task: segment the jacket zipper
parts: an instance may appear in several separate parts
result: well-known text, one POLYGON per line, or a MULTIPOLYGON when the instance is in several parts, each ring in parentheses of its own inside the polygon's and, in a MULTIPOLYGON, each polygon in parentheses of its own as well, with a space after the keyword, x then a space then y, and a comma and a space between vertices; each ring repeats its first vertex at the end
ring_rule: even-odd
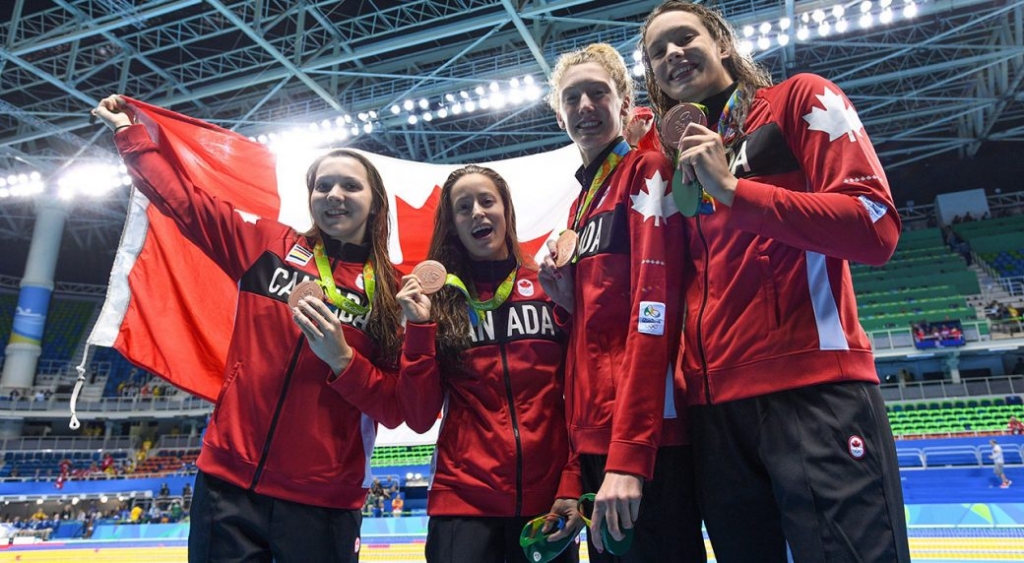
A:
MULTIPOLYGON (((294 373, 302 348, 305 336, 301 333, 300 335, 288 367, 280 396, 274 412, 261 455, 260 460, 257 466, 250 488, 254 493, 269 455, 271 441, 274 436, 276 428, 290 384, 290 380, 294 373)), ((331 264, 331 270, 332 274, 337 265, 338 259, 334 258, 331 264)))
POLYGON ((696 324, 697 330, 697 341, 703 375, 704 391, 707 404, 713 404, 713 399, 710 386, 708 365, 703 336, 703 324, 704 316, 709 300, 708 272, 710 264, 710 252, 707 240, 701 226, 700 214, 698 213, 695 218, 698 233, 704 249, 705 255, 705 266, 701 272, 702 278, 702 298, 701 305, 696 324))
POLYGON ((506 345, 504 343, 500 345, 506 394, 508 403, 513 432, 516 448, 516 472, 515 511, 514 516, 519 517, 522 511, 522 475, 523 471, 522 446, 520 433, 514 401, 507 357, 506 345))
POLYGON ((271 442, 279 419, 294 370, 298 360, 305 337, 302 334, 299 339, 289 365, 279 399, 273 415, 258 465, 254 474, 253 480, 249 489, 254 492, 260 478, 269 454, 271 442))

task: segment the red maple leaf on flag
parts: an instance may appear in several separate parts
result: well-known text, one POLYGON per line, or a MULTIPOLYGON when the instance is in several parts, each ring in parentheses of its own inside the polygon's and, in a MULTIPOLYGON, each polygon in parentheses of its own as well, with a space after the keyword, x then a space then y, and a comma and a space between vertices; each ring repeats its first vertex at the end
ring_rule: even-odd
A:
MULTIPOLYGON (((404 274, 408 274, 416 264, 426 259, 429 251, 430 239, 429 233, 433 232, 435 213, 440 200, 441 188, 435 184, 431 193, 420 208, 413 206, 400 197, 396 197, 395 213, 398 229, 398 238, 402 253, 403 262, 396 267, 404 274), (424 237, 424 232, 429 235, 424 237)), ((547 238, 547 234, 537 238, 528 240, 520 240, 521 252, 525 260, 531 260, 540 250, 547 238)))

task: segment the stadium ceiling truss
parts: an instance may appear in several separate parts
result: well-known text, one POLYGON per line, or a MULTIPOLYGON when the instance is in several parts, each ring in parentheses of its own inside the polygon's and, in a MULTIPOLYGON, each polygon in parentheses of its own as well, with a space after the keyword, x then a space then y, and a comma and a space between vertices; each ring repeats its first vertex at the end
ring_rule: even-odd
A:
MULTIPOLYGON (((444 95, 530 75, 543 84, 558 53, 598 40, 618 46, 631 64, 641 20, 658 1, 508 0, 424 0, 393 2, 368 0, 5 0, 0 11, 0 177, 36 169, 49 181, 75 161, 117 161, 108 132, 87 115, 102 97, 117 91, 251 136, 377 111, 376 131, 347 140, 346 145, 420 161, 469 162, 513 157, 563 146, 569 142, 543 101, 410 124, 405 114, 393 115, 388 109, 409 99, 442 100, 444 95)), ((756 51, 756 56, 780 79, 801 71, 818 72, 839 84, 854 103, 886 166, 891 169, 938 156, 955 159, 973 156, 986 141, 1024 141, 1024 0, 916 0, 917 14, 912 20, 898 17, 890 24, 820 37, 813 28, 809 39, 756 51)), ((83 248, 116 244, 128 197, 123 190, 101 202, 75 203, 67 223, 68 234, 83 248)), ((714 3, 740 28, 823 9, 830 14, 835 2, 780 0, 726 0, 714 3)), ((32 204, 9 197, 0 201, 0 233, 5 241, 31 237, 32 204)), ((862 1, 841 2, 854 23, 862 1)), ((899 10, 910 0, 892 0, 892 9, 899 10)))

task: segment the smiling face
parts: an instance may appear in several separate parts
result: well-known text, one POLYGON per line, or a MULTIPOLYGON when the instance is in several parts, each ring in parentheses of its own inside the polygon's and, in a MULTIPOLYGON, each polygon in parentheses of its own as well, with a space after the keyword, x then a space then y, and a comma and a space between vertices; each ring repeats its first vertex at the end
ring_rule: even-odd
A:
POLYGON ((310 196, 310 208, 313 220, 323 233, 343 242, 358 244, 364 243, 368 219, 372 208, 373 198, 367 171, 363 164, 354 158, 345 156, 323 158, 316 171, 310 196))
POLYGON ((497 188, 491 179, 481 174, 474 173, 463 176, 456 181, 451 190, 452 213, 455 227, 459 239, 472 260, 502 260, 508 258, 509 252, 506 236, 505 204, 497 188))
POLYGON ((623 119, 628 114, 630 101, 619 93, 609 73, 597 62, 585 62, 567 68, 558 84, 557 98, 558 104, 557 120, 560 127, 565 130, 580 150, 585 164, 589 164, 616 138, 622 134, 623 119))
POLYGON ((657 15, 649 24, 644 35, 644 48, 656 82, 661 91, 674 100, 679 101, 700 102, 724 90, 733 82, 733 78, 723 64, 730 54, 718 44, 698 16, 690 12, 679 10, 670 10, 657 15))

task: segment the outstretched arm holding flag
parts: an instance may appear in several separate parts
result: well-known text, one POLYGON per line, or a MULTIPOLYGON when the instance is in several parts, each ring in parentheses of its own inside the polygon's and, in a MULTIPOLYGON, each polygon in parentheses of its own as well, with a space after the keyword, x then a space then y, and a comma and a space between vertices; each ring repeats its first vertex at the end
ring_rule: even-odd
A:
MULTIPOLYGON (((114 95, 102 101, 93 112, 115 131, 115 142, 139 191, 144 195, 150 236, 156 236, 158 222, 179 231, 195 248, 162 249, 141 284, 132 288, 128 310, 161 307, 174 321, 143 325, 157 350, 148 359, 164 361, 177 347, 187 349, 206 325, 217 326, 208 337, 213 358, 223 345, 222 385, 213 386, 211 377, 194 388, 217 401, 201 450, 189 542, 190 560, 204 561, 222 552, 254 554, 293 553, 314 560, 353 560, 359 529, 358 511, 365 495, 377 421, 393 427, 402 421, 396 407, 353 403, 328 384, 340 373, 362 371, 366 380, 393 386, 400 329, 395 301, 396 275, 387 253, 388 201, 380 175, 366 157, 349 150, 332 151, 316 161, 307 173, 307 203, 315 226, 303 234, 273 219, 276 191, 257 184, 274 161, 270 152, 238 135, 180 116, 114 95), (297 285, 310 280, 326 287, 330 308, 307 297, 290 304, 288 298, 297 285), (181 278, 208 280, 202 295, 188 294, 181 278), (284 525, 268 526, 270 513, 284 525)), ((117 338, 124 346, 134 337, 130 332, 117 338)), ((138 313, 141 320, 154 318, 152 309, 138 313)), ((135 262, 153 259, 143 249, 135 262)))

